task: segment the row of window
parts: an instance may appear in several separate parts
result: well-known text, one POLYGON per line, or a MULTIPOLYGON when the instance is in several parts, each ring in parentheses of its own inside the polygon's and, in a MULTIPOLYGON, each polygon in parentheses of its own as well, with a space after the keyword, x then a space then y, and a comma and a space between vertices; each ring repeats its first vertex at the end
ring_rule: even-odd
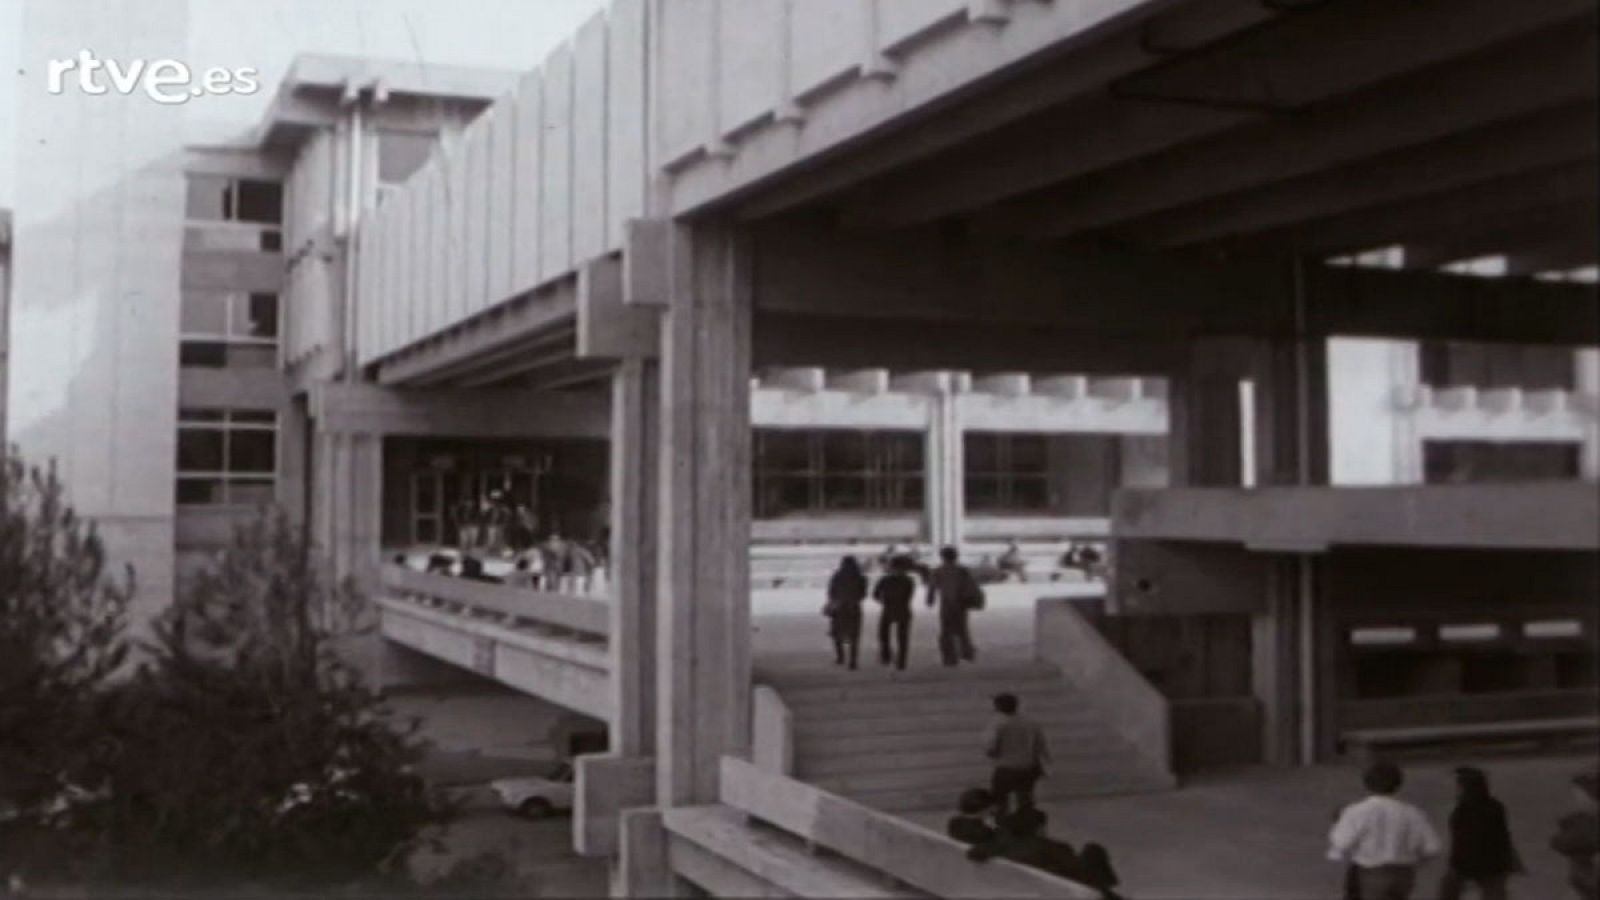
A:
POLYGON ((179 410, 176 461, 176 502, 181 505, 258 505, 272 501, 277 467, 277 415, 270 411, 227 409, 184 408, 179 410))
MULTIPOLYGON (((757 429, 754 435, 755 514, 759 518, 774 518, 789 514, 840 511, 915 512, 923 509, 926 468, 924 441, 921 433, 890 431, 757 429)), ((964 435, 966 506, 977 512, 1039 512, 1051 509, 1049 436, 1041 434, 971 433, 964 435)))

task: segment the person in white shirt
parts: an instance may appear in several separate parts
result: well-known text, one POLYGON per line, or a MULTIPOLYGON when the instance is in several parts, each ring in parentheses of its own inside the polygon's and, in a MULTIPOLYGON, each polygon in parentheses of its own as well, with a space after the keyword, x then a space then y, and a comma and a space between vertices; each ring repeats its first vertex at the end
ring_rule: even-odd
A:
POLYGON ((1408 900, 1415 885, 1417 866, 1441 852, 1441 841, 1423 813, 1416 807, 1393 796, 1403 784, 1403 774, 1397 765, 1379 761, 1367 769, 1362 778, 1370 796, 1343 809, 1329 834, 1329 859, 1355 866, 1355 885, 1360 900, 1408 900))

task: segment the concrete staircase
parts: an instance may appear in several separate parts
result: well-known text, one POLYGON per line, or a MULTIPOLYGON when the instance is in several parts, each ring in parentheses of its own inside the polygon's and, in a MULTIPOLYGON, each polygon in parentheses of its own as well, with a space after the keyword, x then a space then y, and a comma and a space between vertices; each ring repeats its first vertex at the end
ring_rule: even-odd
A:
POLYGON ((1142 758, 1102 714, 1049 664, 1018 661, 892 672, 872 661, 857 671, 811 669, 763 672, 759 680, 777 690, 792 715, 795 778, 878 809, 893 812, 952 808, 962 789, 989 784, 990 764, 981 751, 981 736, 992 716, 991 697, 1006 690, 1020 697, 1024 713, 1045 728, 1054 764, 1036 792, 1041 802, 1097 794, 1130 793, 1166 789, 1176 783, 1167 769, 1142 758))

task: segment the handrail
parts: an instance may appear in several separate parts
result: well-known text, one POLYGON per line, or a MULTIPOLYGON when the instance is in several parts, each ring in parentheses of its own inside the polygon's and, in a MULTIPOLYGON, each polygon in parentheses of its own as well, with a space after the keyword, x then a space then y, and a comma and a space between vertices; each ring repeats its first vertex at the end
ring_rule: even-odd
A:
POLYGON ((753 763, 735 757, 722 757, 720 769, 720 799, 723 804, 910 885, 940 897, 1099 898, 1101 893, 1081 884, 1000 858, 981 863, 968 859, 965 845, 912 822, 875 810, 794 779, 762 770, 753 763))
POLYGON ((1035 657, 1054 666, 1107 714, 1118 732, 1163 773, 1171 772, 1170 710, 1168 701, 1066 598, 1038 598, 1035 611, 1035 657))
POLYGON ((437 574, 420 572, 391 563, 384 566, 381 574, 383 587, 387 590, 407 595, 418 596, 567 629, 585 634, 606 637, 609 633, 609 605, 606 601, 584 596, 517 588, 437 574))
POLYGON ((776 689, 769 685, 759 684, 752 689, 752 758, 758 767, 773 774, 792 775, 794 771, 794 733, 792 712, 776 689))

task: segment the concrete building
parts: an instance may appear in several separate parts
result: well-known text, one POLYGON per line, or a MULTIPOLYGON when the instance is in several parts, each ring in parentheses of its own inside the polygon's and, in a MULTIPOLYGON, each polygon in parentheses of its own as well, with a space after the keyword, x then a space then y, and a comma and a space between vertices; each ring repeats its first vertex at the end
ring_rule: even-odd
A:
POLYGON ((11 212, 7 209, 0 209, 0 441, 5 438, 5 407, 4 392, 7 351, 6 331, 9 321, 8 311, 11 279, 11 212))
MULTIPOLYGON (((376 599, 389 678, 465 669, 607 721, 609 753, 582 758, 573 838, 581 852, 611 859, 621 895, 880 894, 885 876, 935 895, 1094 896, 1084 888, 1004 864, 973 866, 955 845, 882 811, 929 805, 984 773, 966 746, 986 692, 1008 683, 1083 747, 1050 780, 1058 794, 1170 788, 1175 772, 1219 761, 1317 762, 1377 745, 1591 735, 1595 727, 1596 311, 1592 284, 1534 277, 1595 263, 1595 11, 1589 3, 1315 4, 1097 2, 735 3, 617 0, 537 68, 510 81, 312 58, 296 69, 260 131, 242 148, 196 152, 173 144, 171 124, 112 102, 38 125, 90 159, 26 148, 20 163, 50 174, 18 197, 10 427, 26 451, 63 457, 78 502, 135 558, 158 562, 211 541, 230 512, 183 508, 277 498, 376 599), (1117 568, 1098 610, 1041 598, 1027 654, 963 679, 937 671, 867 681, 753 658, 753 542, 1052 537, 1105 506, 1117 568), (608 596, 518 591, 381 565, 383 546, 448 538, 448 498, 487 488, 534 493, 568 485, 542 509, 565 530, 610 535, 608 596), (1493 278, 1440 267, 1489 254, 1507 260, 1493 278), (114 149, 75 130, 103 120, 130 139, 114 149), (1398 245, 1398 267, 1333 264, 1398 245), (829 498, 849 498, 850 526, 831 522, 829 498)), ((65 25, 43 13, 28 26, 48 54, 65 25)), ((181 3, 154 20, 181 33, 181 3)))

